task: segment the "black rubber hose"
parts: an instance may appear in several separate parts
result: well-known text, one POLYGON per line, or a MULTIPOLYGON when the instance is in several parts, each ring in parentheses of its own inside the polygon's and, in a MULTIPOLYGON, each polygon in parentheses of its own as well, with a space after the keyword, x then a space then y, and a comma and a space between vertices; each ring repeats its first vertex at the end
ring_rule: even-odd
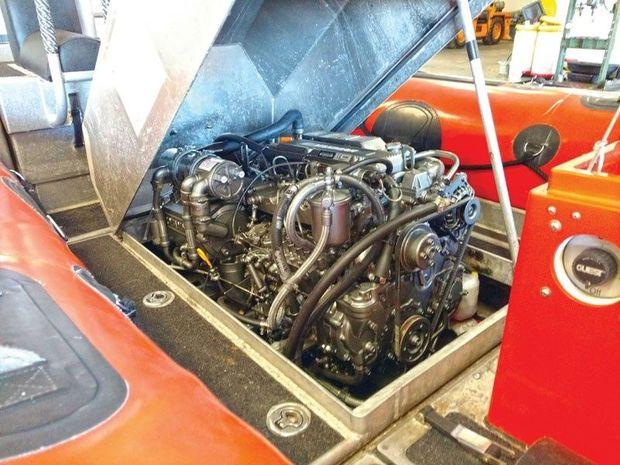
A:
POLYGON ((372 157, 360 161, 349 166, 342 170, 342 173, 347 174, 352 172, 362 167, 374 164, 381 164, 385 166, 387 175, 393 173, 393 165, 391 161, 387 159, 378 157, 372 157))
POLYGON ((224 134, 217 137, 214 142, 226 142, 221 149, 223 153, 231 152, 239 149, 241 142, 249 146, 253 151, 260 151, 263 147, 259 145, 252 145, 250 144, 261 143, 276 138, 287 131, 288 128, 292 128, 292 132, 294 136, 301 136, 304 126, 302 114, 299 110, 289 110, 277 121, 269 125, 243 136, 232 134, 224 134))
MULTIPOLYGON (((391 264, 394 245, 395 232, 393 231, 386 242, 383 246, 381 253, 377 261, 375 269, 375 275, 382 279, 388 279, 391 264)), ((400 194, 400 190, 391 176, 385 176, 384 183, 388 185, 388 191, 391 199, 396 199, 400 194)), ((391 220, 397 217, 401 212, 401 202, 390 200, 390 206, 388 214, 388 220, 391 220)))
MULTIPOLYGON (((347 290, 352 285, 356 282, 359 277, 363 274, 370 264, 376 260, 380 253, 382 248, 382 242, 376 242, 370 249, 360 262, 355 264, 352 268, 345 273, 344 277, 330 288, 324 295, 318 296, 318 299, 313 298, 314 301, 320 299, 315 309, 308 310, 312 313, 308 319, 309 323, 305 327, 309 328, 316 319, 314 316, 315 312, 324 308, 327 308, 347 290)), ((330 281, 335 281, 338 275, 330 281)), ((305 333, 306 329, 304 329, 301 335, 305 333)), ((300 313, 303 309, 303 304, 300 310, 300 313)))
POLYGON ((319 378, 316 380, 326 389, 333 394, 340 400, 350 407, 355 408, 361 405, 364 401, 361 399, 354 396, 348 392, 344 389, 341 389, 329 383, 330 382, 323 381, 319 378))
POLYGON ((304 124, 302 115, 300 111, 294 109, 288 111, 277 121, 272 124, 248 134, 247 137, 255 141, 263 142, 278 137, 290 127, 294 136, 299 136, 303 134, 304 124))
MULTIPOLYGON (((355 265, 352 270, 348 271, 343 278, 330 288, 320 299, 309 318, 306 327, 309 328, 313 323, 319 319, 319 315, 329 308, 359 277, 371 263, 380 256, 380 251, 387 245, 383 241, 384 235, 373 243, 372 247, 366 257, 360 263, 355 265)), ((351 265, 356 256, 351 256, 348 263, 344 264, 340 272, 351 265)), ((395 228, 385 235, 394 233, 397 228, 395 228)), ((337 275, 333 280, 337 279, 337 275)), ((419 214, 424 215, 424 213, 419 214)))
MULTIPOLYGON (((337 294, 333 290, 343 287, 337 284, 328 292, 326 292, 342 273, 346 269, 352 264, 354 260, 368 248, 379 250, 382 246, 382 239, 402 225, 412 221, 431 216, 437 213, 437 206, 433 203, 418 206, 383 224, 356 243, 342 255, 322 277, 304 302, 298 315, 294 320, 289 337, 284 348, 284 354, 290 359, 295 359, 303 336, 308 328, 312 325, 313 321, 319 318, 324 310, 329 307, 326 304, 337 294), (317 306, 320 300, 321 304, 317 306)), ((349 271, 350 277, 366 269, 361 266, 355 266, 353 271, 349 271)), ((465 204, 469 198, 452 206, 453 209, 465 204)), ((343 280, 350 281, 346 275, 343 280)))
POLYGON ((214 139, 214 143, 222 142, 226 142, 222 149, 224 152, 228 152, 236 150, 240 147, 241 144, 245 144, 251 149, 256 152, 260 152, 264 147, 264 146, 249 137, 243 136, 237 134, 229 133, 224 133, 214 139))
POLYGON ((356 188, 362 192, 366 196, 369 201, 377 223, 377 225, 381 224, 385 222, 385 216, 381 202, 371 187, 366 183, 356 177, 345 174, 341 174, 338 180, 346 186, 356 188))
MULTIPOLYGON (((468 165, 460 165, 461 170, 470 171, 474 171, 489 170, 493 169, 491 164, 472 164, 468 165)), ((523 162, 519 160, 509 160, 502 163, 503 167, 507 167, 518 166, 523 165, 523 162)))

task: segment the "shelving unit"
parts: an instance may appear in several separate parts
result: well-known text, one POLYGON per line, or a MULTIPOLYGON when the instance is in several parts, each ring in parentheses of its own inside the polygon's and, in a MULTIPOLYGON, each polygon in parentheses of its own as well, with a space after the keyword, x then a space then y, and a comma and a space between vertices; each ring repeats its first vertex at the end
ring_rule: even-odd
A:
POLYGON ((558 81, 562 75, 566 53, 569 48, 593 50, 604 50, 605 54, 595 83, 598 87, 602 87, 605 83, 610 64, 611 53, 615 42, 618 26, 620 22, 620 9, 616 4, 611 28, 608 37, 604 39, 593 37, 568 37, 574 17, 578 0, 570 0, 567 17, 569 19, 564 30, 562 42, 555 73, 554 80, 558 81))

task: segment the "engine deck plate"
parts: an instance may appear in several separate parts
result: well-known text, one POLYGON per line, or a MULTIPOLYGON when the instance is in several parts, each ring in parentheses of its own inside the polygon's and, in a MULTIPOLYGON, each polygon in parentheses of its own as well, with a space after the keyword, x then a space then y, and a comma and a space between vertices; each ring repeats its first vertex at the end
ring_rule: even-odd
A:
POLYGON ((166 308, 149 308, 142 303, 142 297, 153 291, 174 291, 165 278, 145 266, 120 243, 111 236, 105 236, 71 245, 71 249, 87 266, 102 284, 135 301, 137 306, 137 325, 179 364, 195 374, 235 413, 258 430, 295 463, 309 463, 344 441, 344 437, 317 415, 313 415, 312 421, 304 432, 292 439, 276 436, 268 430, 265 420, 270 407, 283 402, 301 402, 298 398, 267 373, 249 356, 237 347, 204 319, 176 291, 177 297, 166 308))
POLYGON ((349 408, 311 377, 273 349, 192 284, 163 262, 133 237, 125 233, 120 241, 111 236, 105 236, 72 245, 72 249, 86 264, 102 284, 139 302, 149 291, 165 288, 178 296, 164 312, 138 305, 138 325, 179 363, 199 376, 212 391, 237 414, 255 427, 296 463, 309 463, 319 459, 325 464, 337 463, 348 457, 408 411, 499 344, 506 316, 506 307, 495 312, 440 351, 400 377, 354 409, 349 408), (272 405, 288 401, 300 403, 311 409, 313 419, 306 432, 291 438, 277 437, 268 430, 265 419, 272 405))

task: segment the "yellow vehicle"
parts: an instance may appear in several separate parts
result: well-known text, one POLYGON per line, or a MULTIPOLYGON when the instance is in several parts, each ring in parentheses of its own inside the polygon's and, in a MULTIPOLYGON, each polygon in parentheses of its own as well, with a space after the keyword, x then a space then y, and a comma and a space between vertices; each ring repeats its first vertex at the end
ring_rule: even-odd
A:
MULTIPOLYGON (((485 45, 492 45, 496 44, 501 40, 511 40, 510 33, 511 13, 503 11, 505 7, 505 1, 495 1, 474 20, 474 25, 477 39, 482 40, 485 45)), ((453 47, 462 48, 465 44, 465 38, 462 30, 460 31, 452 42, 453 47)))

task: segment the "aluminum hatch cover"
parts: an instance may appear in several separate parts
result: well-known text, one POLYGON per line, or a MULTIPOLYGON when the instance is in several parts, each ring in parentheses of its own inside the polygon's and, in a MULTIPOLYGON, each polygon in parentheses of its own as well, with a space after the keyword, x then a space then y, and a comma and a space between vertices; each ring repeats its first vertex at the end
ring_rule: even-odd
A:
MULTIPOLYGON (((270 123, 292 108, 302 110, 306 130, 353 130, 375 108, 452 39, 459 27, 458 11, 451 0, 250 0, 206 2, 202 0, 133 0, 114 3, 105 30, 84 122, 91 176, 109 222, 116 230, 126 215, 147 211, 150 201, 149 171, 158 154, 169 147, 206 144, 223 132, 247 132, 270 123)), ((469 0, 475 16, 488 4, 488 0, 469 0)))

